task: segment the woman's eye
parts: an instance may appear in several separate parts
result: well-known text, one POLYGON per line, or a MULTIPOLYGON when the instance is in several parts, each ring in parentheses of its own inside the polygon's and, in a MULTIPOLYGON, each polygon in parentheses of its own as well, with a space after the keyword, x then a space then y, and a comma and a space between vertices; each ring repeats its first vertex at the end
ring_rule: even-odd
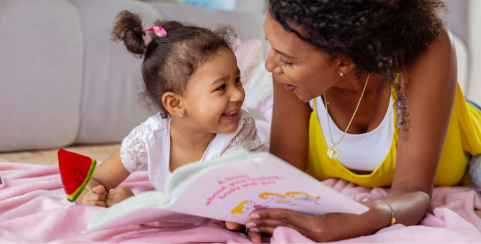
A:
POLYGON ((239 77, 235 79, 235 83, 237 83, 241 82, 240 77, 239 77))
POLYGON ((223 85, 222 85, 215 90, 224 90, 226 86, 225 85, 224 83, 223 85))
POLYGON ((279 57, 279 62, 280 62, 282 66, 291 66, 292 64, 293 63, 288 63, 284 61, 280 58, 279 57))

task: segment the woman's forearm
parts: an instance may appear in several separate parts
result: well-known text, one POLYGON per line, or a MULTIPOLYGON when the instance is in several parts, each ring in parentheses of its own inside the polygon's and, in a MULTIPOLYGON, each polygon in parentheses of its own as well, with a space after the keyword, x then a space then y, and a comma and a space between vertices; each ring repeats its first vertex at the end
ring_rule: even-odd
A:
MULTIPOLYGON (((391 225, 391 220, 392 216, 389 206, 393 208, 393 214, 396 222, 405 225, 413 225, 419 223, 425 215, 430 203, 430 198, 428 194, 418 189, 410 188, 397 188, 390 193, 381 201, 366 201, 360 203, 369 207, 369 211, 361 215, 342 213, 330 213, 320 216, 311 216, 291 210, 283 209, 267 209, 255 210, 251 213, 250 218, 246 223, 246 227, 251 228, 255 228, 260 232, 272 234, 277 226, 282 226, 290 227, 316 242, 324 242, 335 241, 358 237, 372 234, 383 228, 391 225)), ((256 244, 261 242, 259 235, 256 235, 256 244)), ((255 235, 251 233, 251 237, 255 235)))
MULTIPOLYGON (((334 225, 325 231, 339 231, 336 236, 332 236, 333 240, 338 240, 372 234, 380 229, 391 225, 391 211, 387 204, 392 208, 393 213, 396 223, 402 224, 407 226, 418 224, 424 217, 430 205, 430 196, 426 193, 417 189, 411 188, 402 188, 391 191, 383 200, 385 202, 377 201, 372 201, 360 202, 370 208, 369 211, 361 215, 338 213, 327 214, 321 218, 327 217, 326 222, 334 225)), ((331 241, 331 240, 322 240, 323 241, 331 241)))
POLYGON ((417 188, 407 187, 402 188, 397 188, 392 190, 383 200, 389 204, 393 210, 394 216, 396 219, 396 223, 400 223, 407 226, 410 225, 415 225, 419 223, 424 217, 429 208, 431 201, 431 193, 427 193, 417 188))

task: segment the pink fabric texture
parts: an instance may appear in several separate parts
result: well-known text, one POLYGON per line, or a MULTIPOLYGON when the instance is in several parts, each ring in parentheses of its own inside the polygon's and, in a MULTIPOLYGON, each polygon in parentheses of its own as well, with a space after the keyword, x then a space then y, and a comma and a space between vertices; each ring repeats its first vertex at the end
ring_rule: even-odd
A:
MULTIPOLYGON (((127 242, 184 243, 190 242, 227 243, 250 243, 249 239, 243 233, 226 230, 221 222, 209 219, 198 225, 189 225, 158 222, 84 234, 80 232, 85 230, 92 216, 103 208, 88 206, 78 206, 66 200, 58 170, 58 165, 45 166, 17 163, 0 163, 0 173, 6 181, 6 188, 0 191, 0 243, 13 242, 34 242, 38 243, 51 242, 59 243, 82 242, 110 242, 114 243, 127 242)), ((434 210, 434 215, 430 214, 417 226, 407 227, 399 224, 380 230, 376 234, 342 241, 341 242, 369 243, 380 242, 480 242, 481 238, 481 220, 474 213, 474 208, 481 209, 481 191, 471 186, 460 187, 435 187, 432 204, 439 207, 434 210)), ((331 179, 323 183, 356 200, 377 200, 386 195, 390 189, 382 188, 367 188, 354 185, 343 180, 331 179)), ((274 233, 270 243, 311 243, 313 242, 291 228, 279 227, 274 233)), ((134 172, 122 183, 133 189, 136 194, 153 189, 146 172, 134 172)))
MULTIPOLYGON (((58 171, 58 165, 44 166, 16 163, 0 163, 0 175, 4 176, 7 187, 0 191, 0 243, 23 242, 31 242, 40 243, 53 242, 60 243, 107 242, 111 243, 132 242, 138 243, 153 242, 157 243, 220 242, 233 241, 237 243, 245 243, 250 242, 244 233, 228 231, 220 221, 208 220, 197 226, 190 225, 160 222, 82 234, 93 216, 103 208, 88 206, 79 206, 67 201, 58 171)), ((154 189, 148 181, 147 172, 134 172, 122 183, 132 188, 135 194, 154 189)))

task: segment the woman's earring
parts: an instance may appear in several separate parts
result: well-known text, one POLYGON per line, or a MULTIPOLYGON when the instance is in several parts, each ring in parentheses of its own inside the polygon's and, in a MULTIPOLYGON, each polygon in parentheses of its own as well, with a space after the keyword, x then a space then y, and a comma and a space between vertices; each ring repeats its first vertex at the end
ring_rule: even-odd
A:
POLYGON ((340 76, 343 76, 344 75, 343 72, 340 72, 340 76))
POLYGON ((179 115, 180 118, 183 118, 184 116, 185 115, 181 112, 179 115))

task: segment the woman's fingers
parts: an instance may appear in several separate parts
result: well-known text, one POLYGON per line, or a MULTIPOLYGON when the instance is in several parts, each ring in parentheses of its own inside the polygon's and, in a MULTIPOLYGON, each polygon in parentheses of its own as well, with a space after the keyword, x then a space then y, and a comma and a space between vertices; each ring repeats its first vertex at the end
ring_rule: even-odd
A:
MULTIPOLYGON (((294 225, 278 220, 267 219, 265 220, 259 220, 258 222, 254 222, 257 226, 252 228, 254 228, 263 233, 273 234, 274 229, 279 226, 283 226, 291 228, 296 230, 300 233, 304 235, 305 235, 309 234, 307 230, 301 227, 294 225)), ((248 223, 254 223, 252 222, 248 221, 250 222, 248 223)))
POLYGON ((253 231, 249 230, 247 232, 248 237, 250 238, 253 243, 262 243, 262 239, 261 232, 257 231, 253 231))
POLYGON ((308 234, 310 229, 316 228, 313 224, 314 217, 291 210, 283 209, 265 209, 261 210, 252 211, 250 220, 246 221, 246 226, 250 228, 255 228, 264 233, 268 233, 272 234, 273 230, 274 229, 279 226, 284 226, 292 228, 304 235, 308 234))

